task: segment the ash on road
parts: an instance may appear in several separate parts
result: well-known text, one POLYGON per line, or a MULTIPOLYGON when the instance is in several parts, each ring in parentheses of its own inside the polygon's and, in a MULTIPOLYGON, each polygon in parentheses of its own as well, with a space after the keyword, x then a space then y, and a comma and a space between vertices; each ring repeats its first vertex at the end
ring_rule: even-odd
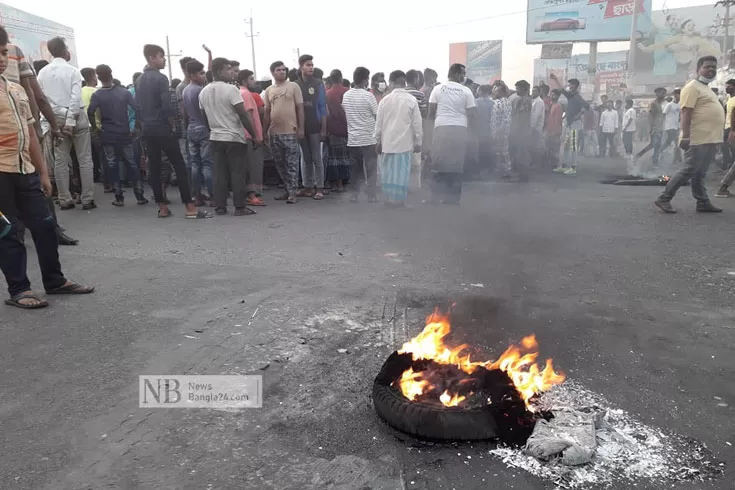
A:
MULTIPOLYGON (((697 215, 685 188, 673 202, 681 211, 673 217, 658 213, 651 204, 660 188, 606 186, 597 181, 619 169, 585 167, 576 178, 551 176, 526 186, 496 183, 468 184, 461 207, 418 206, 411 210, 388 210, 379 204, 353 204, 336 197, 286 207, 273 201, 255 217, 186 221, 181 216, 159 221, 152 206, 113 208, 100 197, 101 208, 91 213, 76 210, 59 213, 63 224, 82 244, 60 251, 67 276, 98 286, 92 297, 57 298, 46 311, 26 312, 0 307, 2 388, 0 400, 0 489, 245 489, 262 490, 545 489, 554 485, 489 455, 492 444, 429 445, 416 442, 388 429, 375 414, 369 397, 374 377, 388 354, 423 327, 424 317, 434 306, 456 302, 452 338, 479 345, 490 359, 527 334, 536 333, 543 356, 551 357, 570 379, 605 398, 649 426, 701 441, 726 465, 726 476, 711 482, 682 482, 674 489, 733 489, 735 376, 731 353, 735 342, 735 252, 732 246, 735 201, 724 201, 724 215, 697 215), (138 375, 157 374, 264 374, 264 408, 233 412, 206 410, 139 410, 138 375)), ((643 479, 636 488, 672 488, 671 484, 643 479)), ((28 266, 35 285, 41 284, 34 261, 28 266)), ((624 483, 601 488, 630 488, 624 483)))

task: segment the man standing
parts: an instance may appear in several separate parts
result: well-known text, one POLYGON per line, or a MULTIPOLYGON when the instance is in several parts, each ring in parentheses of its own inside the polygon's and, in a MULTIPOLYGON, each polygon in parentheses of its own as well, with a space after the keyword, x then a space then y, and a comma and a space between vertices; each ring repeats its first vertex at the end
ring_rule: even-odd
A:
POLYGON ((186 208, 186 219, 212 218, 211 214, 203 210, 198 211, 192 200, 185 164, 175 132, 175 119, 177 115, 173 107, 168 80, 160 71, 166 64, 165 52, 159 45, 144 45, 144 54, 147 64, 143 74, 138 78, 135 97, 139 123, 142 129, 142 136, 146 144, 149 160, 148 176, 155 199, 159 207, 158 216, 162 218, 169 218, 172 214, 168 207, 169 202, 165 199, 161 180, 162 160, 163 151, 171 163, 178 178, 178 186, 182 202, 186 208))
MULTIPOLYGON (((555 172, 567 175, 576 175, 576 171, 578 154, 580 149, 580 138, 583 130, 582 117, 583 112, 589 109, 589 104, 584 100, 579 92, 580 81, 576 79, 569 79, 567 83, 567 90, 561 90, 561 93, 567 98, 566 117, 566 141, 569 157, 564 159, 562 166, 554 169, 555 172)), ((551 74, 550 79, 557 81, 556 75, 551 74)))
POLYGON ((391 91, 379 105, 375 130, 375 138, 377 142, 377 152, 382 155, 380 162, 380 173, 385 204, 391 206, 404 206, 408 194, 412 155, 421 153, 422 131, 422 119, 419 106, 416 97, 406 91, 406 74, 401 71, 393 71, 389 78, 391 91))
POLYGON ((449 69, 447 82, 434 88, 429 99, 429 118, 435 121, 431 155, 433 180, 432 191, 432 203, 459 204, 462 190, 462 183, 468 138, 468 121, 476 117, 476 100, 470 89, 463 85, 466 70, 463 64, 452 64, 449 69))
POLYGON ((531 145, 532 143, 533 156, 532 160, 535 166, 540 167, 545 151, 545 144, 543 130, 545 122, 546 110, 546 106, 544 101, 541 96, 541 87, 534 86, 531 93, 532 101, 531 122, 532 136, 531 145))
POLYGON ((509 95, 509 90, 506 84, 501 80, 496 80, 492 85, 492 94, 494 103, 491 118, 491 130, 492 146, 494 154, 494 160, 496 171, 500 173, 503 178, 509 178, 511 171, 510 151, 509 149, 510 129, 512 114, 512 105, 509 95))
POLYGON ((143 185, 140 180, 139 167, 135 162, 132 141, 133 136, 129 127, 128 110, 131 106, 135 110, 135 102, 131 93, 120 85, 113 85, 113 79, 110 67, 106 65, 99 65, 96 69, 96 76, 102 84, 101 88, 92 95, 87 111, 93 133, 99 129, 100 141, 106 162, 107 175, 115 197, 113 205, 120 207, 124 205, 124 197, 123 190, 120 184, 120 172, 119 168, 121 161, 125 166, 127 180, 132 183, 138 205, 144 205, 149 202, 144 196, 143 185), (95 114, 99 111, 101 122, 101 127, 97 128, 95 114))
POLYGON ((729 169, 725 175, 715 196, 719 198, 726 198, 733 197, 733 194, 729 191, 729 187, 735 179, 735 165, 732 161, 732 156, 735 152, 735 126, 733 123, 735 120, 735 79, 727 80, 726 87, 728 96, 726 107, 725 132, 725 140, 722 146, 723 159, 725 159, 726 155, 730 155, 729 161, 725 163, 729 165, 729 169))
POLYGON ((478 115, 476 129, 478 140, 478 158, 481 170, 480 174, 487 178, 489 172, 490 166, 493 161, 493 147, 492 143, 493 131, 493 115, 495 103, 491 97, 493 88, 489 85, 481 85, 478 90, 479 96, 476 101, 478 115))
POLYGON ((223 58, 215 58, 212 63, 213 82, 202 89, 199 98, 199 103, 210 131, 210 139, 212 147, 214 163, 214 194, 215 212, 219 215, 227 215, 227 200, 231 188, 235 216, 244 216, 256 213, 245 206, 246 196, 246 172, 250 150, 245 130, 251 135, 255 134, 251 116, 245 109, 241 93, 237 87, 232 85, 232 69, 229 61, 223 58))
POLYGON ((564 110, 559 101, 561 93, 559 89, 555 89, 550 92, 551 98, 551 105, 549 109, 549 113, 545 123, 548 160, 552 169, 559 167, 563 128, 563 114, 564 110))
POLYGON ((255 158, 255 150, 261 148, 263 144, 263 131, 257 104, 248 86, 253 76, 251 71, 247 70, 238 71, 237 75, 239 88, 245 111, 249 114, 249 119, 253 128, 253 132, 245 131, 245 135, 248 140, 248 153, 246 161, 246 204, 252 206, 266 206, 260 195, 263 185, 264 162, 261 151, 259 158, 255 158))
POLYGON ((275 166, 285 186, 286 193, 275 200, 284 200, 289 204, 295 204, 297 200, 299 165, 300 159, 299 140, 304 137, 304 108, 301 88, 295 83, 287 80, 287 69, 282 61, 277 61, 271 64, 270 69, 275 83, 267 88, 264 95, 264 126, 269 137, 275 166))
POLYGON ((671 143, 675 146, 673 148, 674 156, 673 164, 681 163, 682 159, 680 150, 678 146, 678 140, 680 128, 680 101, 681 89, 676 88, 673 92, 673 100, 665 105, 663 109, 664 123, 664 129, 666 136, 665 141, 661 148, 661 152, 667 149, 671 143))
POLYGON ((326 94, 328 114, 327 119, 327 125, 329 152, 329 158, 326 170, 326 180, 333 184, 333 191, 339 193, 344 192, 344 183, 349 180, 350 164, 347 148, 348 136, 347 119, 342 105, 344 95, 349 89, 343 86, 343 76, 340 70, 334 69, 329 76, 333 86, 328 89, 326 94))
POLYGON ((71 152, 73 145, 79 164, 82 190, 81 197, 84 211, 97 208, 94 201, 94 181, 90 127, 86 112, 82 108, 81 92, 82 78, 79 71, 69 63, 71 55, 63 38, 56 37, 48 41, 47 48, 54 58, 51 63, 42 69, 37 76, 39 84, 51 104, 58 125, 63 128, 64 136, 55 147, 54 175, 57 184, 60 209, 67 210, 76 207, 69 190, 70 180, 71 152))
POLYGON ((599 157, 605 157, 609 147, 610 156, 614 156, 613 153, 615 141, 615 135, 619 126, 618 124, 619 120, 617 111, 614 110, 613 102, 608 99, 606 110, 603 111, 600 116, 600 130, 599 153, 599 157))
POLYGON ((375 96, 376 100, 379 104, 381 100, 385 97, 387 90, 387 85, 384 73, 378 72, 372 76, 371 81, 371 93, 375 96))
MULTIPOLYGON (((423 121, 428 117, 428 100, 421 89, 421 73, 416 70, 410 70, 406 72, 406 91, 415 97, 418 103, 423 125, 423 121)), ((412 157, 410 183, 409 185, 412 190, 417 190, 421 188, 422 176, 422 153, 413 153, 412 157)))
POLYGON ((664 126, 664 121, 663 106, 665 102, 666 92, 665 88, 659 87, 654 90, 656 98, 649 104, 650 137, 650 141, 648 145, 636 154, 636 158, 639 158, 653 148, 653 154, 652 161, 655 167, 658 164, 662 146, 664 126))
POLYGON ((348 125, 348 153, 351 164, 350 182, 352 187, 351 202, 358 202, 361 189, 364 184, 367 175, 367 185, 366 190, 369 202, 377 202, 377 162, 376 141, 374 136, 378 105, 375 96, 367 90, 371 74, 366 67, 357 67, 353 74, 353 87, 344 94, 342 103, 348 125))
POLYGON ((10 298, 4 302, 8 305, 24 309, 36 309, 48 306, 48 302, 33 292, 27 274, 27 252, 15 228, 21 219, 31 231, 38 257, 44 286, 47 294, 87 294, 93 292, 94 288, 80 285, 66 279, 61 270, 55 226, 46 199, 52 193, 52 186, 36 132, 33 127, 34 121, 28 98, 23 87, 8 80, 3 74, 8 64, 8 33, 0 26, 0 207, 5 217, 1 219, 10 225, 10 232, 0 236, 0 267, 7 281, 10 298))
POLYGON ((304 118, 304 136, 300 142, 303 155, 302 177, 303 189, 298 195, 302 197, 311 197, 316 200, 324 199, 323 191, 324 185, 324 168, 322 156, 321 142, 326 139, 326 127, 327 122, 325 89, 322 81, 314 76, 313 56, 306 54, 299 57, 300 78, 296 81, 302 91, 304 118))
POLYGON ((532 118, 533 102, 529 94, 530 90, 530 84, 524 80, 520 80, 515 85, 516 90, 515 97, 511 98, 512 110, 510 135, 509 136, 509 148, 512 167, 521 182, 527 182, 529 177, 529 172, 532 156, 532 147, 535 143, 533 139, 532 118))
POLYGON ((633 99, 626 99, 626 110, 623 117, 622 130, 622 139, 625 150, 628 169, 628 173, 631 174, 633 159, 633 139, 636 132, 636 121, 637 117, 635 109, 633 107, 633 99))
POLYGON ((715 79, 717 71, 717 59, 713 56, 706 56, 699 59, 697 65, 698 78, 689 82, 681 91, 681 133, 680 146, 685 152, 684 158, 686 166, 670 179, 664 191, 655 202, 656 206, 666 213, 676 213, 670 203, 675 194, 685 181, 690 180, 692 193, 697 202, 696 212, 716 213, 723 211, 712 205, 708 197, 704 181, 709 166, 714 158, 718 145, 722 143, 724 120, 724 113, 717 97, 708 86, 715 79))
POLYGON ((192 171, 192 191, 196 200, 195 205, 200 206, 204 205, 206 200, 212 200, 214 196, 212 149, 210 141, 210 132, 200 108, 199 101, 199 95, 206 83, 206 77, 203 64, 196 60, 190 60, 186 66, 189 82, 182 95, 182 104, 184 120, 187 131, 187 138, 192 171), (207 191, 207 199, 202 195, 202 182, 207 191))

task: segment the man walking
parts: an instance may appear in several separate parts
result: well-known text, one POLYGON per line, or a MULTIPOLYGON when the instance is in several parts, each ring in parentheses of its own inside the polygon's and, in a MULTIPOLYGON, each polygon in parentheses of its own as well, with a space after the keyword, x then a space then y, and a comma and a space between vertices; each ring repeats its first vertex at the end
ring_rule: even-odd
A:
POLYGON ((379 103, 375 131, 375 138, 377 142, 377 152, 382 155, 380 162, 380 171, 383 195, 387 206, 404 206, 408 193, 412 159, 413 154, 420 154, 423 134, 422 129, 422 119, 419 105, 415 96, 406 91, 406 74, 401 71, 394 71, 389 75, 390 93, 379 103))
POLYGON ((665 104, 666 90, 665 88, 660 87, 654 90, 656 99, 650 103, 649 108, 650 134, 650 141, 648 145, 636 154, 636 158, 639 158, 652 149, 653 153, 652 161, 654 166, 658 165, 659 160, 662 147, 664 127, 664 120, 663 105, 665 104))
POLYGON ((288 74, 287 69, 282 61, 276 61, 269 67, 275 83, 267 88, 264 94, 264 126, 270 139, 271 147, 275 166, 285 186, 285 194, 275 199, 285 201, 289 204, 297 203, 298 180, 300 157, 299 140, 304 138, 304 103, 301 88, 295 83, 287 79, 288 74))
POLYGON ((81 196, 84 211, 97 208, 94 201, 94 181, 90 126, 86 112, 82 108, 81 92, 82 80, 80 72, 68 62, 72 57, 63 38, 56 37, 48 41, 47 48, 54 58, 51 63, 42 69, 38 75, 38 83, 51 104, 57 123, 62 129, 64 136, 55 147, 54 175, 57 185, 60 209, 67 210, 76 207, 69 189, 70 181, 71 152, 73 144, 79 165, 82 191, 81 196))
POLYGON ((376 140, 374 135, 378 106, 375 96, 367 90, 370 79, 370 71, 364 67, 357 67, 353 74, 353 87, 344 94, 342 104, 347 121, 348 131, 348 154, 351 164, 350 182, 352 187, 351 202, 358 202, 360 193, 367 177, 367 183, 366 190, 369 202, 377 202, 377 163, 376 140))
MULTIPOLYGON (((623 117, 622 128, 622 140, 625 151, 628 170, 628 174, 632 174, 633 160, 633 139, 636 132, 636 123, 637 117, 635 109, 633 107, 633 99, 626 99, 626 110, 623 117)), ((677 144, 677 151, 678 149, 678 142, 677 144)))
POLYGON ((661 148, 661 152, 665 151, 673 143, 673 151, 674 155, 673 162, 675 164, 683 162, 680 150, 678 146, 678 142, 680 127, 680 101, 681 89, 678 88, 673 91, 673 100, 665 105, 663 109, 664 123, 665 141, 661 148))
POLYGON ((323 191, 324 185, 324 166, 322 156, 321 142, 326 139, 327 117, 325 89, 321 79, 314 77, 313 56, 306 54, 299 57, 300 78, 296 81, 302 91, 304 118, 304 135, 300 142, 303 155, 302 175, 303 190, 299 193, 299 197, 311 197, 316 200, 324 199, 323 191))
POLYGON ((723 160, 730 155, 729 161, 725 162, 729 169, 723 178, 715 197, 722 198, 726 198, 733 197, 733 194, 729 191, 729 187, 735 179, 735 167, 732 156, 735 152, 735 126, 733 123, 735 120, 735 79, 727 80, 726 87, 728 97, 726 105, 725 131, 724 134, 725 140, 722 146, 723 160))
POLYGON ((708 85, 715 79, 717 71, 717 59, 713 56, 706 56, 699 59, 697 64, 698 78, 689 82, 681 91, 681 137, 679 145, 685 153, 684 157, 686 166, 670 179, 663 192, 655 202, 656 206, 666 213, 676 213, 670 203, 679 188, 685 181, 690 180, 692 193, 697 202, 696 212, 718 213, 723 211, 711 204, 704 183, 708 167, 714 158, 718 145, 722 143, 724 120, 724 113, 717 97, 708 85))
POLYGON ((135 97, 139 123, 142 129, 142 136, 146 143, 149 163, 148 173, 150 185, 159 208, 158 214, 159 218, 169 218, 172 214, 168 207, 169 201, 165 199, 161 179, 162 171, 162 151, 171 163, 178 178, 178 186, 182 202, 186 208, 186 219, 212 218, 211 214, 203 210, 198 211, 192 201, 189 183, 186 177, 186 166, 180 148, 176 130, 175 119, 177 115, 173 107, 167 77, 160 72, 166 65, 165 51, 159 45, 144 45, 144 54, 147 64, 143 74, 138 78, 135 97))
POLYGON ((50 212, 46 198, 52 191, 49 175, 40 146, 28 97, 21 86, 10 81, 3 75, 8 63, 8 33, 0 26, 0 209, 4 216, 0 220, 11 229, 0 236, 0 267, 6 279, 10 298, 5 301, 7 305, 25 309, 36 309, 48 306, 48 302, 33 292, 27 274, 27 254, 25 246, 18 238, 17 225, 20 219, 31 230, 38 257, 43 283, 47 294, 87 294, 93 292, 94 288, 80 285, 66 279, 61 270, 55 224, 50 212))
POLYGON ((139 205, 145 205, 149 201, 144 197, 143 184, 140 179, 140 170, 134 159, 132 135, 129 126, 128 109, 132 107, 135 111, 135 102, 131 93, 120 85, 113 85, 113 77, 110 67, 106 65, 100 65, 96 67, 96 75, 101 83, 101 88, 95 91, 92 96, 87 111, 92 130, 95 132, 99 129, 100 141, 105 159, 107 179, 113 190, 115 199, 112 204, 119 207, 124 206, 124 196, 122 187, 120 183, 120 162, 125 166, 127 180, 133 185, 135 197, 139 205), (99 110, 101 122, 101 127, 97 128, 95 113, 99 110))
POLYGON ((599 157, 605 157, 609 147, 609 155, 614 157, 614 147, 615 135, 617 132, 619 125, 618 113, 614 109, 613 102, 609 99, 606 103, 607 107, 600 115, 600 129, 599 152, 599 157))
POLYGON ((232 68, 229 61, 223 58, 215 58, 212 63, 213 82, 203 88, 199 96, 199 103, 209 127, 214 163, 214 197, 215 211, 217 215, 227 215, 227 200, 231 189, 235 216, 244 216, 256 213, 245 206, 246 196, 246 171, 249 157, 252 157, 245 131, 252 135, 256 133, 250 115, 245 109, 241 93, 237 86, 232 85, 232 68))

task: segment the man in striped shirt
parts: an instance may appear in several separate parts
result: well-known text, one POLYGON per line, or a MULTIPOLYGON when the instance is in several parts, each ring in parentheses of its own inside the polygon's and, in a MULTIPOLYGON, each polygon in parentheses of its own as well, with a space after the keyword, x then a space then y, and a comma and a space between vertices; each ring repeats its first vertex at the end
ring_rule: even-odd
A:
POLYGON ((376 98, 368 89, 370 78, 370 71, 364 67, 359 67, 354 70, 353 79, 354 86, 344 94, 342 104, 347 121, 348 131, 348 154, 351 166, 350 179, 352 187, 352 202, 358 202, 361 189, 365 183, 365 173, 367 173, 367 186, 366 190, 369 202, 377 202, 376 190, 377 184, 377 161, 376 140, 374 136, 378 106, 376 98))

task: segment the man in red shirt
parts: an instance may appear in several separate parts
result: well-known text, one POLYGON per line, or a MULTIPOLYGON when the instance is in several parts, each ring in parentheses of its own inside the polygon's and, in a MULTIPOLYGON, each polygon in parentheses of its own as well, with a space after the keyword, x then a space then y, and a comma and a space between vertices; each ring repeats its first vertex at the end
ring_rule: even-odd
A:
POLYGON ((261 110, 258 106, 253 93, 250 89, 255 83, 253 73, 248 70, 240 70, 238 74, 237 80, 240 87, 240 92, 242 97, 245 110, 250 113, 253 124, 254 134, 250 134, 245 130, 246 138, 252 142, 252 153, 251 157, 247 159, 248 164, 246 170, 246 185, 247 191, 246 204, 250 206, 266 206, 260 195, 263 188, 263 180, 264 162, 262 144, 263 146, 263 133, 261 117, 261 110))
POLYGON ((546 141, 546 145, 549 161, 553 168, 559 168, 562 136, 563 129, 562 128, 563 108, 559 102, 558 103, 561 94, 558 89, 551 90, 551 103, 548 114, 545 120, 546 141))
POLYGON ((327 122, 327 127, 329 151, 329 157, 326 169, 326 181, 332 183, 334 192, 344 192, 344 182, 349 180, 350 166, 347 150, 348 133, 346 116, 342 106, 343 96, 349 89, 342 84, 343 78, 341 71, 336 69, 330 73, 331 88, 326 91, 326 103, 328 111, 327 122))

